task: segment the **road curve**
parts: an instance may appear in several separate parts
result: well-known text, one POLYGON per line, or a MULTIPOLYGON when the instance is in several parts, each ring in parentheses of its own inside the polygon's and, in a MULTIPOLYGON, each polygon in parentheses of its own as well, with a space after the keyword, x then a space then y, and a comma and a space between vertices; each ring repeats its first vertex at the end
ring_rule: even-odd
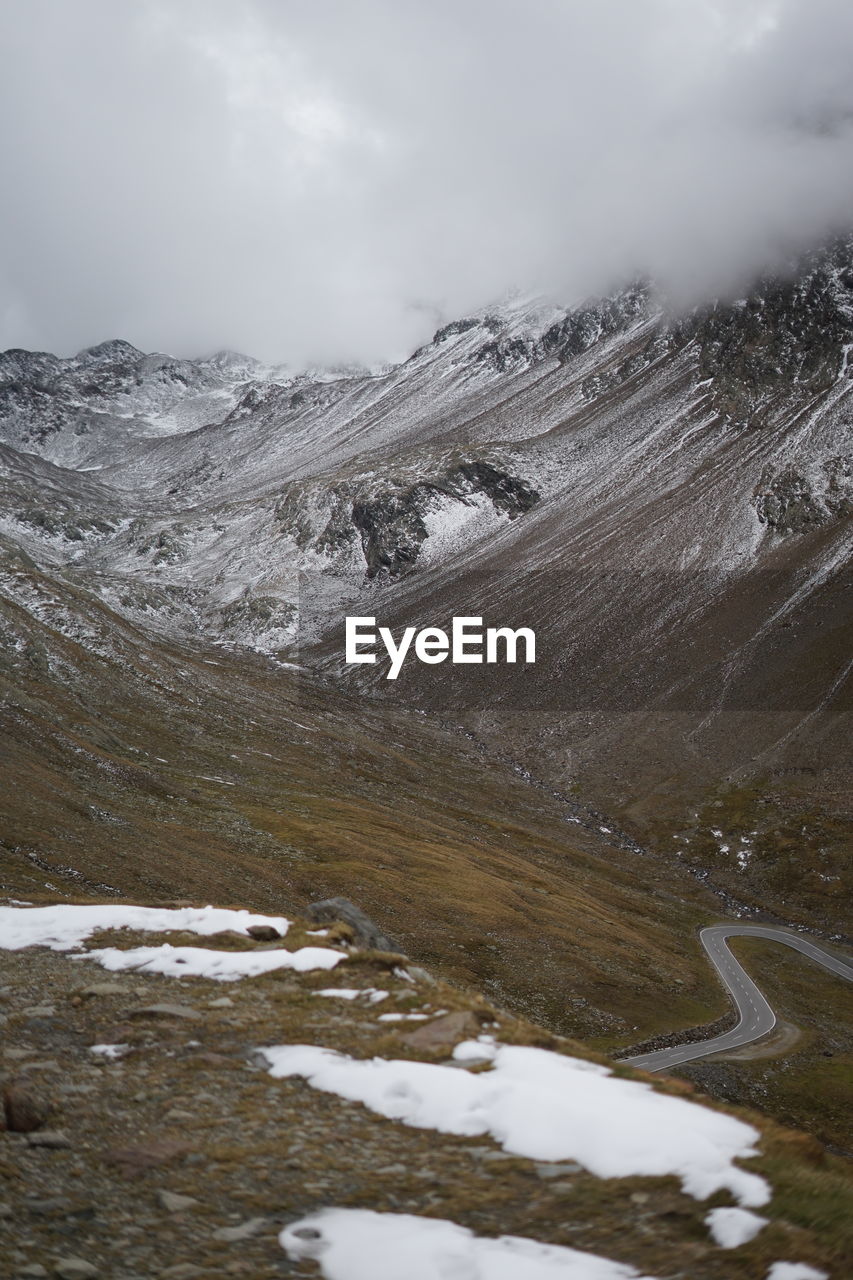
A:
POLYGON ((759 937, 784 944, 798 951, 838 976, 853 982, 853 966, 815 945, 801 935, 785 929, 758 925, 721 924, 704 928, 699 932, 702 945, 734 1002, 739 1014, 738 1024, 731 1030, 713 1038, 620 1059, 621 1061, 650 1072, 667 1070, 685 1062, 752 1043, 772 1030, 776 1023, 775 1013, 756 984, 748 975, 727 946, 727 938, 735 936, 759 937))

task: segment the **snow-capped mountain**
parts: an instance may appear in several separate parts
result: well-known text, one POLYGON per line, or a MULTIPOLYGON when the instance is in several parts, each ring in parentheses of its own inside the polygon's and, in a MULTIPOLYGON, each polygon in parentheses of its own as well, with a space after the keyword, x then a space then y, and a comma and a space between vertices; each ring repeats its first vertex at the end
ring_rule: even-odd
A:
MULTIPOLYGON (((790 280, 761 280, 749 296, 673 317, 643 282, 571 310, 520 298, 444 326, 403 364, 378 370, 296 373, 228 353, 198 361, 143 354, 123 341, 106 342, 69 360, 15 350, 0 356, 0 536, 116 613, 162 637, 199 637, 308 664, 348 683, 466 724, 563 789, 574 788, 654 844, 706 835, 703 807, 759 778, 787 807, 790 787, 832 816, 841 802, 846 607, 853 487, 849 353, 853 344, 853 247, 843 241, 803 262, 790 280), (346 613, 374 615, 390 627, 441 625, 455 614, 481 614, 492 625, 532 625, 539 639, 538 664, 488 672, 410 665, 392 687, 382 665, 343 670, 342 627, 346 613)), ((826 833, 817 836, 798 895, 821 919, 835 919, 837 853, 826 833)), ((750 881, 724 832, 711 851, 733 885, 783 901, 788 876, 750 881)), ((737 838, 753 839, 762 823, 754 814, 737 838)))

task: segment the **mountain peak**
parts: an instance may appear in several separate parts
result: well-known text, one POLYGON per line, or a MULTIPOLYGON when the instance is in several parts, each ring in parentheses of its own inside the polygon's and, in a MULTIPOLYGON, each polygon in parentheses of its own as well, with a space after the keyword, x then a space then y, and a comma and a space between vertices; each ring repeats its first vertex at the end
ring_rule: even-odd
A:
POLYGON ((114 338, 81 350, 75 357, 77 361, 88 363, 100 363, 113 362, 119 360, 133 359, 141 357, 144 353, 126 340, 114 338))

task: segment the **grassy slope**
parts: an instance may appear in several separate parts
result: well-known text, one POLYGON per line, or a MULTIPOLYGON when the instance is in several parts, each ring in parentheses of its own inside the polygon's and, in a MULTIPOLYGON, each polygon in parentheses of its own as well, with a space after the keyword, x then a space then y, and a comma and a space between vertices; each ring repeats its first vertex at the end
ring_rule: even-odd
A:
MULTIPOLYGON (((4 786, 0 792, 0 891, 25 899, 44 892, 65 896, 106 890, 151 899, 201 897, 279 911, 299 911, 310 900, 339 893, 352 898, 378 920, 414 958, 559 1032, 612 1052, 658 1034, 696 1026, 725 1014, 729 1004, 695 940, 698 926, 718 917, 718 903, 679 867, 624 852, 576 824, 568 825, 560 803, 460 737, 445 732, 429 718, 333 688, 248 653, 157 644, 64 581, 18 566, 40 603, 41 622, 16 605, 6 604, 0 678, 4 786), (58 610, 80 622, 75 640, 57 631, 58 610)), ((808 1128, 839 1142, 837 1127, 824 1125, 824 1107, 809 1104, 809 1071, 827 1072, 825 1061, 809 1061, 794 1106, 785 1091, 767 1094, 768 1107, 808 1128)), ((800 1021, 811 1024, 806 1000, 800 1021)))
POLYGON ((620 1035, 625 1041, 714 1015, 719 994, 692 939, 712 904, 684 874, 680 882, 564 820, 558 803, 420 716, 336 692, 252 655, 159 646, 60 581, 49 587, 86 619, 87 634, 80 644, 10 605, 3 673, 4 788, 0 797, 0 862, 5 891, 26 898, 50 885, 65 893, 114 890, 163 898, 203 896, 288 911, 331 893, 351 896, 418 958, 565 1033, 620 1035), (103 657, 95 654, 103 636, 110 638, 103 657))

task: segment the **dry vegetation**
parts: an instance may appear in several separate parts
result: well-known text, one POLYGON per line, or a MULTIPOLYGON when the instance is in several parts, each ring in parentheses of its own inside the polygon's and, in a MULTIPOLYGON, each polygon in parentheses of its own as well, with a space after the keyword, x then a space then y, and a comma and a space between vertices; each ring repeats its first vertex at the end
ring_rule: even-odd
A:
POLYGON ((105 658, 22 617, 12 620, 27 636, 21 650, 7 652, 2 715, 7 785, 0 796, 0 886, 13 896, 28 897, 50 885, 60 896, 82 891, 165 897, 192 895, 264 909, 296 911, 323 895, 344 894, 375 916, 412 956, 566 1034, 622 1038, 622 1043, 719 1015, 725 1004, 694 942, 696 928, 714 911, 714 899, 687 876, 616 847, 598 832, 568 822, 561 804, 428 718, 348 695, 263 659, 216 648, 192 651, 149 646, 144 636, 110 615, 117 653, 105 658))
MULTIPOLYGON (((747 1165, 771 1179, 770 1224, 750 1245, 724 1252, 711 1243, 701 1219, 725 1194, 701 1204, 684 1195, 675 1178, 601 1180, 569 1166, 550 1177, 531 1160, 505 1156, 490 1139, 468 1139, 411 1129, 293 1080, 272 1081, 252 1057, 257 1045, 294 1042, 318 1043, 359 1056, 442 1057, 448 1050, 416 1053, 402 1038, 414 1024, 378 1023, 381 1011, 460 1010, 505 1041, 538 1045, 588 1058, 589 1052, 439 980, 407 982, 393 973, 394 958, 356 951, 334 975, 281 972, 231 985, 127 973, 115 976, 53 952, 0 952, 0 982, 6 1026, 2 1071, 51 1099, 50 1125, 69 1139, 65 1149, 32 1148, 22 1134, 0 1135, 0 1201, 12 1210, 5 1256, 14 1266, 53 1265, 58 1257, 86 1256, 108 1275, 186 1277, 316 1275, 312 1264, 288 1264, 274 1239, 282 1224, 328 1203, 452 1218, 482 1234, 514 1233, 602 1253, 660 1276, 690 1276, 692 1280, 762 1280, 771 1261, 788 1256, 832 1269, 853 1248, 850 1168, 813 1141, 748 1112, 736 1111, 762 1130, 761 1156, 747 1165), (338 984, 388 990, 381 1005, 319 998, 317 988, 338 984), (140 1017, 138 1011, 160 1001, 178 1002, 197 1010, 197 1019, 140 1017), (93 1059, 89 1044, 128 1043, 128 1056, 114 1063, 93 1059), (213 1234, 258 1218, 255 1235, 234 1243, 213 1234), (162 1192, 191 1196, 197 1203, 175 1212, 163 1206, 162 1192), (49 998, 54 1012, 32 1012, 49 998), (225 995, 233 1004, 210 1005, 225 995)), ((115 934, 123 946, 152 942, 152 935, 115 934)), ((235 938, 194 939, 195 945, 237 945, 235 938)), ((691 1086, 666 1079, 654 1087, 684 1093, 691 1086)), ((305 936, 299 923, 285 941, 292 948, 305 936)), ((101 933, 88 947, 109 940, 101 933)))

